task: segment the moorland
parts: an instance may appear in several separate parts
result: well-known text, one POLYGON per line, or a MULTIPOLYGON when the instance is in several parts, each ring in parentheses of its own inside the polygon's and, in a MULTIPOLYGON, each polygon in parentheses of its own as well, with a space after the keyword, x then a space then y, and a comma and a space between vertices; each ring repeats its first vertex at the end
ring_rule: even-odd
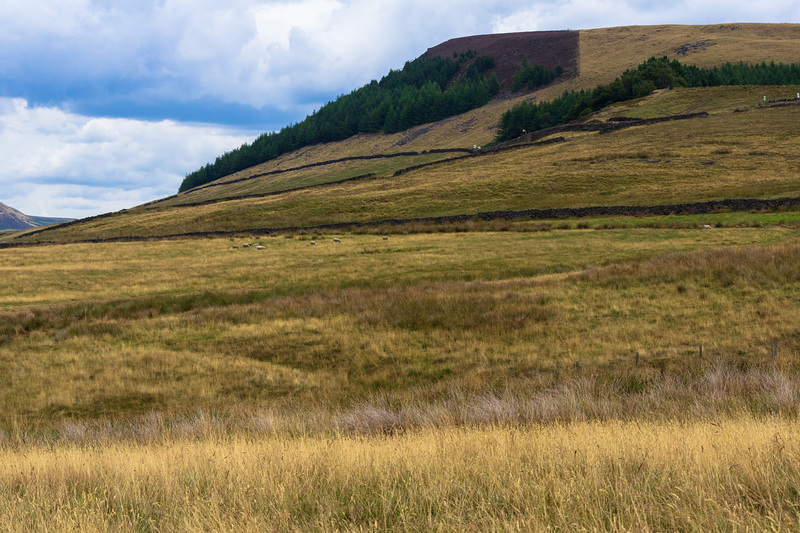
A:
POLYGON ((506 50, 538 42, 535 34, 448 42, 427 52, 449 56, 461 49, 495 54, 501 92, 480 108, 395 133, 363 132, 336 142, 310 144, 156 202, 92 219, 0 235, 0 459, 0 512, 9 530, 279 530, 496 530, 693 531, 798 530, 800 363, 800 270, 800 211, 793 201, 800 196, 797 84, 661 88, 582 116, 580 124, 684 115, 684 119, 636 124, 606 133, 573 129, 492 146, 503 113, 522 102, 553 101, 567 89, 604 85, 655 55, 706 68, 729 62, 790 62, 798 55, 800 26, 744 25, 610 28, 539 37, 575 42, 569 56, 549 55, 545 67, 563 66, 564 74, 542 87, 511 92, 506 50), (599 207, 593 215, 546 218, 529 209, 599 207), (618 206, 650 207, 683 206, 631 215, 618 206), (737 207, 740 199, 778 202, 769 208, 737 207))

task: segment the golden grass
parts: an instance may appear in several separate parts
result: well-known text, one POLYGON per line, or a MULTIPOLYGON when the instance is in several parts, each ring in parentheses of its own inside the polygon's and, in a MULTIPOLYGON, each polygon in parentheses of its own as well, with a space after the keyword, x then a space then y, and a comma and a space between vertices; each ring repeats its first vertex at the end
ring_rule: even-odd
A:
POLYGON ((632 26, 587 30, 580 31, 580 82, 584 89, 611 82, 626 70, 637 66, 648 58, 666 56, 684 63, 706 68, 720 65, 726 62, 742 62, 752 63, 771 62, 795 63, 800 55, 800 24, 722 24, 718 25, 678 25, 632 26), (697 50, 686 56, 677 55, 677 51, 685 45, 705 40, 709 41, 705 50, 697 50))
POLYGON ((208 434, 200 438, 171 440, 145 445, 109 443, 101 447, 69 446, 0 449, 0 511, 8 531, 50 530, 230 531, 487 530, 697 531, 794 530, 798 527, 797 488, 800 478, 800 446, 794 420, 777 417, 756 418, 746 416, 685 423, 663 422, 617 422, 428 430, 393 436, 272 437, 208 434))
POLYGON ((772 342, 779 342, 783 361, 800 350, 793 329, 798 281, 791 266, 797 263, 796 230, 770 227, 718 229, 644 229, 407 235, 393 235, 388 242, 371 235, 343 236, 343 243, 279 238, 264 239, 265 250, 231 249, 228 239, 60 246, 58 256, 46 247, 5 250, 0 254, 0 268, 8 282, 0 299, 5 310, 0 335, 0 373, 11 378, 1 393, 3 425, 48 423, 63 418, 131 417, 153 410, 182 413, 188 405, 205 409, 225 409, 237 406, 310 408, 322 401, 332 408, 343 408, 383 390, 404 398, 431 384, 464 384, 484 389, 504 386, 506 380, 558 375, 578 362, 586 372, 630 366, 637 351, 644 367, 672 371, 695 359, 701 342, 707 356, 765 361, 772 342))

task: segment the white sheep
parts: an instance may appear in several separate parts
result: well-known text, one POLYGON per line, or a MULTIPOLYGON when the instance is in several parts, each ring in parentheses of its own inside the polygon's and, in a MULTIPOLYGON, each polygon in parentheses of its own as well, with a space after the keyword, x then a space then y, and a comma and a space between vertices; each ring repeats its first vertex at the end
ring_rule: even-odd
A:
POLYGON ((711 225, 705 224, 704 226, 703 224, 703 229, 705 230, 709 230, 713 229, 711 225))

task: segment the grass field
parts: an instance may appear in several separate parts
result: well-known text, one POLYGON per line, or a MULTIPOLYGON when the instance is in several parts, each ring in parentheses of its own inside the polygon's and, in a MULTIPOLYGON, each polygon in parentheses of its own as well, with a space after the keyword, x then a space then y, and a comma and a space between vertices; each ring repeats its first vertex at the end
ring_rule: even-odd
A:
POLYGON ((543 530, 794 530, 798 527, 796 418, 800 404, 800 340, 796 324, 800 291, 798 213, 722 213, 713 215, 508 224, 503 230, 452 228, 448 232, 392 234, 387 241, 375 234, 316 235, 261 238, 265 250, 231 248, 242 240, 200 239, 1 249, 0 376, 5 376, 0 401, 0 511, 9 529, 174 531, 179 530, 543 530))
POLYGON ((637 351, 652 368, 679 368, 704 343, 706 355, 746 355, 764 359, 772 342, 779 341, 785 356, 798 349, 792 317, 796 312, 796 228, 779 219, 782 225, 720 228, 707 232, 694 227, 527 231, 534 223, 519 224, 516 231, 394 235, 387 241, 370 234, 343 236, 341 244, 319 235, 314 247, 305 236, 262 238, 265 250, 233 249, 231 238, 23 248, 1 250, 3 328, 0 337, 0 373, 10 377, 3 391, 3 424, 10 428, 22 420, 49 423, 67 416, 82 419, 139 415, 154 409, 180 413, 188 405, 214 410, 238 406, 313 406, 324 397, 326 405, 343 408, 381 391, 412 397, 417 387, 463 383, 489 390, 515 378, 557 374, 577 363, 588 371, 628 365, 637 351))
POLYGON ((430 430, 395 436, 281 438, 218 434, 211 428, 203 438, 160 442, 144 445, 109 442, 100 447, 73 445, 0 451, 0 510, 9 531, 52 530, 111 531, 301 531, 428 531, 432 530, 501 531, 795 531, 798 527, 797 493, 800 450, 795 421, 780 417, 741 417, 732 420, 722 417, 694 423, 620 422, 561 425, 430 430))
MULTIPOLYGON (((562 144, 529 146, 448 162, 392 176, 400 168, 436 159, 442 154, 321 166, 184 194, 153 204, 48 231, 0 233, 0 256, 0 522, 9 531, 800 531, 798 415, 800 411, 800 210, 659 216, 405 224, 347 228, 336 234, 308 229, 269 235, 248 229, 472 213, 486 210, 622 204, 651 205, 730 198, 800 196, 796 135, 800 106, 763 107, 763 95, 774 100, 800 88, 731 88, 665 90, 597 113, 594 120, 623 115, 644 118, 707 110, 709 117, 622 130, 606 135, 566 132, 562 144), (180 203, 268 193, 309 185, 311 189, 183 208, 180 203), (157 238, 200 231, 230 231, 234 236, 157 238), (334 181, 369 173, 373 178, 338 184, 334 181), (79 242, 119 237, 130 242, 79 242)), ((462 116, 392 136, 359 136, 340 143, 310 147, 227 179, 355 155, 466 147, 491 139, 501 109, 523 99, 551 97, 576 84, 604 83, 651 55, 673 55, 686 43, 709 41, 686 61, 703 66, 736 57, 796 61, 796 24, 613 29, 581 33, 581 77, 532 95, 517 95, 462 116)))

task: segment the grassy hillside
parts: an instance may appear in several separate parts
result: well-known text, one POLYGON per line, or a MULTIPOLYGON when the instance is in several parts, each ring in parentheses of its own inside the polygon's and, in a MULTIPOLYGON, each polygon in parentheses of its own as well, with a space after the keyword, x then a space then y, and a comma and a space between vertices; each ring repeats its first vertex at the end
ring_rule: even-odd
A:
MULTIPOLYGON (((800 273, 800 210, 795 208, 551 219, 480 220, 468 217, 442 224, 422 221, 393 227, 382 219, 477 213, 485 210, 629 204, 652 205, 732 198, 800 197, 799 105, 795 102, 763 103, 800 93, 800 87, 728 87, 666 90, 609 107, 589 118, 599 123, 618 117, 649 118, 706 111, 707 115, 615 130, 610 133, 560 131, 540 140, 472 154, 428 152, 435 148, 469 148, 493 137, 493 120, 519 99, 550 97, 563 86, 507 98, 465 115, 391 136, 366 135, 301 150, 205 187, 130 210, 45 230, 1 234, 0 251, 0 515, 17 530, 213 530, 260 531, 512 530, 681 531, 796 530, 799 444, 795 430, 800 409, 800 273), (308 166, 337 158, 419 151, 411 155, 308 166), (308 230, 312 224, 375 222, 374 226, 308 230), (226 235, 185 236, 197 231, 232 232, 226 235), (264 231, 299 226, 282 234, 264 231), (117 238, 122 242, 78 242, 117 238)), ((715 27, 614 28, 580 33, 580 82, 605 77, 612 64, 627 68, 647 56, 686 49, 690 60, 762 59, 758 48, 789 55, 799 43, 794 25, 741 25, 734 29, 715 27)))
MULTIPOLYGON (((469 149, 487 144, 494 136, 500 114, 518 101, 548 99, 567 89, 602 84, 651 55, 666 55, 690 64, 709 66, 725 61, 793 61, 800 51, 797 25, 744 25, 732 27, 669 26, 616 28, 580 32, 577 77, 530 95, 507 95, 476 111, 393 135, 359 135, 345 141, 308 147, 220 180, 213 184, 109 217, 14 239, 20 241, 61 241, 177 234, 207 231, 229 231, 401 218, 475 213, 489 210, 592 205, 668 203, 739 197, 770 197, 796 194, 795 148, 786 141, 796 117, 796 107, 760 109, 764 96, 771 100, 794 96, 800 87, 687 89, 659 92, 642 100, 613 107, 594 117, 601 120, 620 115, 646 118, 706 110, 714 116, 681 123, 668 123, 616 132, 610 135, 568 134, 566 143, 470 158, 393 176, 399 169, 460 156, 456 153, 428 153, 439 149, 469 149), (389 156, 403 152, 421 154, 365 160, 340 161, 348 157, 389 156), (362 180, 339 184, 335 182, 365 176, 362 180), (658 179, 643 182, 642 175, 658 179), (173 209, 181 204, 195 207, 173 209), (195 206, 210 201, 216 204, 195 206)), ((449 46, 478 46, 481 42, 467 37, 449 46)))
POLYGON ((565 141, 546 145, 529 144, 498 152, 486 151, 471 157, 455 154, 362 161, 352 165, 338 164, 278 174, 268 178, 240 182, 226 187, 210 187, 123 213, 17 239, 54 241, 164 235, 203 231, 240 231, 349 222, 372 222, 390 219, 478 213, 487 211, 601 205, 643 205, 684 203, 732 198, 769 198, 800 195, 800 178, 796 165, 800 150, 792 140, 800 114, 800 105, 761 107, 759 94, 774 98, 799 91, 800 87, 680 89, 659 92, 641 101, 609 108, 603 115, 658 116, 689 111, 711 111, 710 116, 629 128, 606 134, 573 132, 555 134, 565 141), (280 194, 223 201, 228 193, 259 195, 292 185, 320 183, 320 176, 349 178, 354 173, 375 175, 360 180, 296 190, 280 194), (457 159, 395 175, 395 169, 409 163, 453 157, 457 159))

